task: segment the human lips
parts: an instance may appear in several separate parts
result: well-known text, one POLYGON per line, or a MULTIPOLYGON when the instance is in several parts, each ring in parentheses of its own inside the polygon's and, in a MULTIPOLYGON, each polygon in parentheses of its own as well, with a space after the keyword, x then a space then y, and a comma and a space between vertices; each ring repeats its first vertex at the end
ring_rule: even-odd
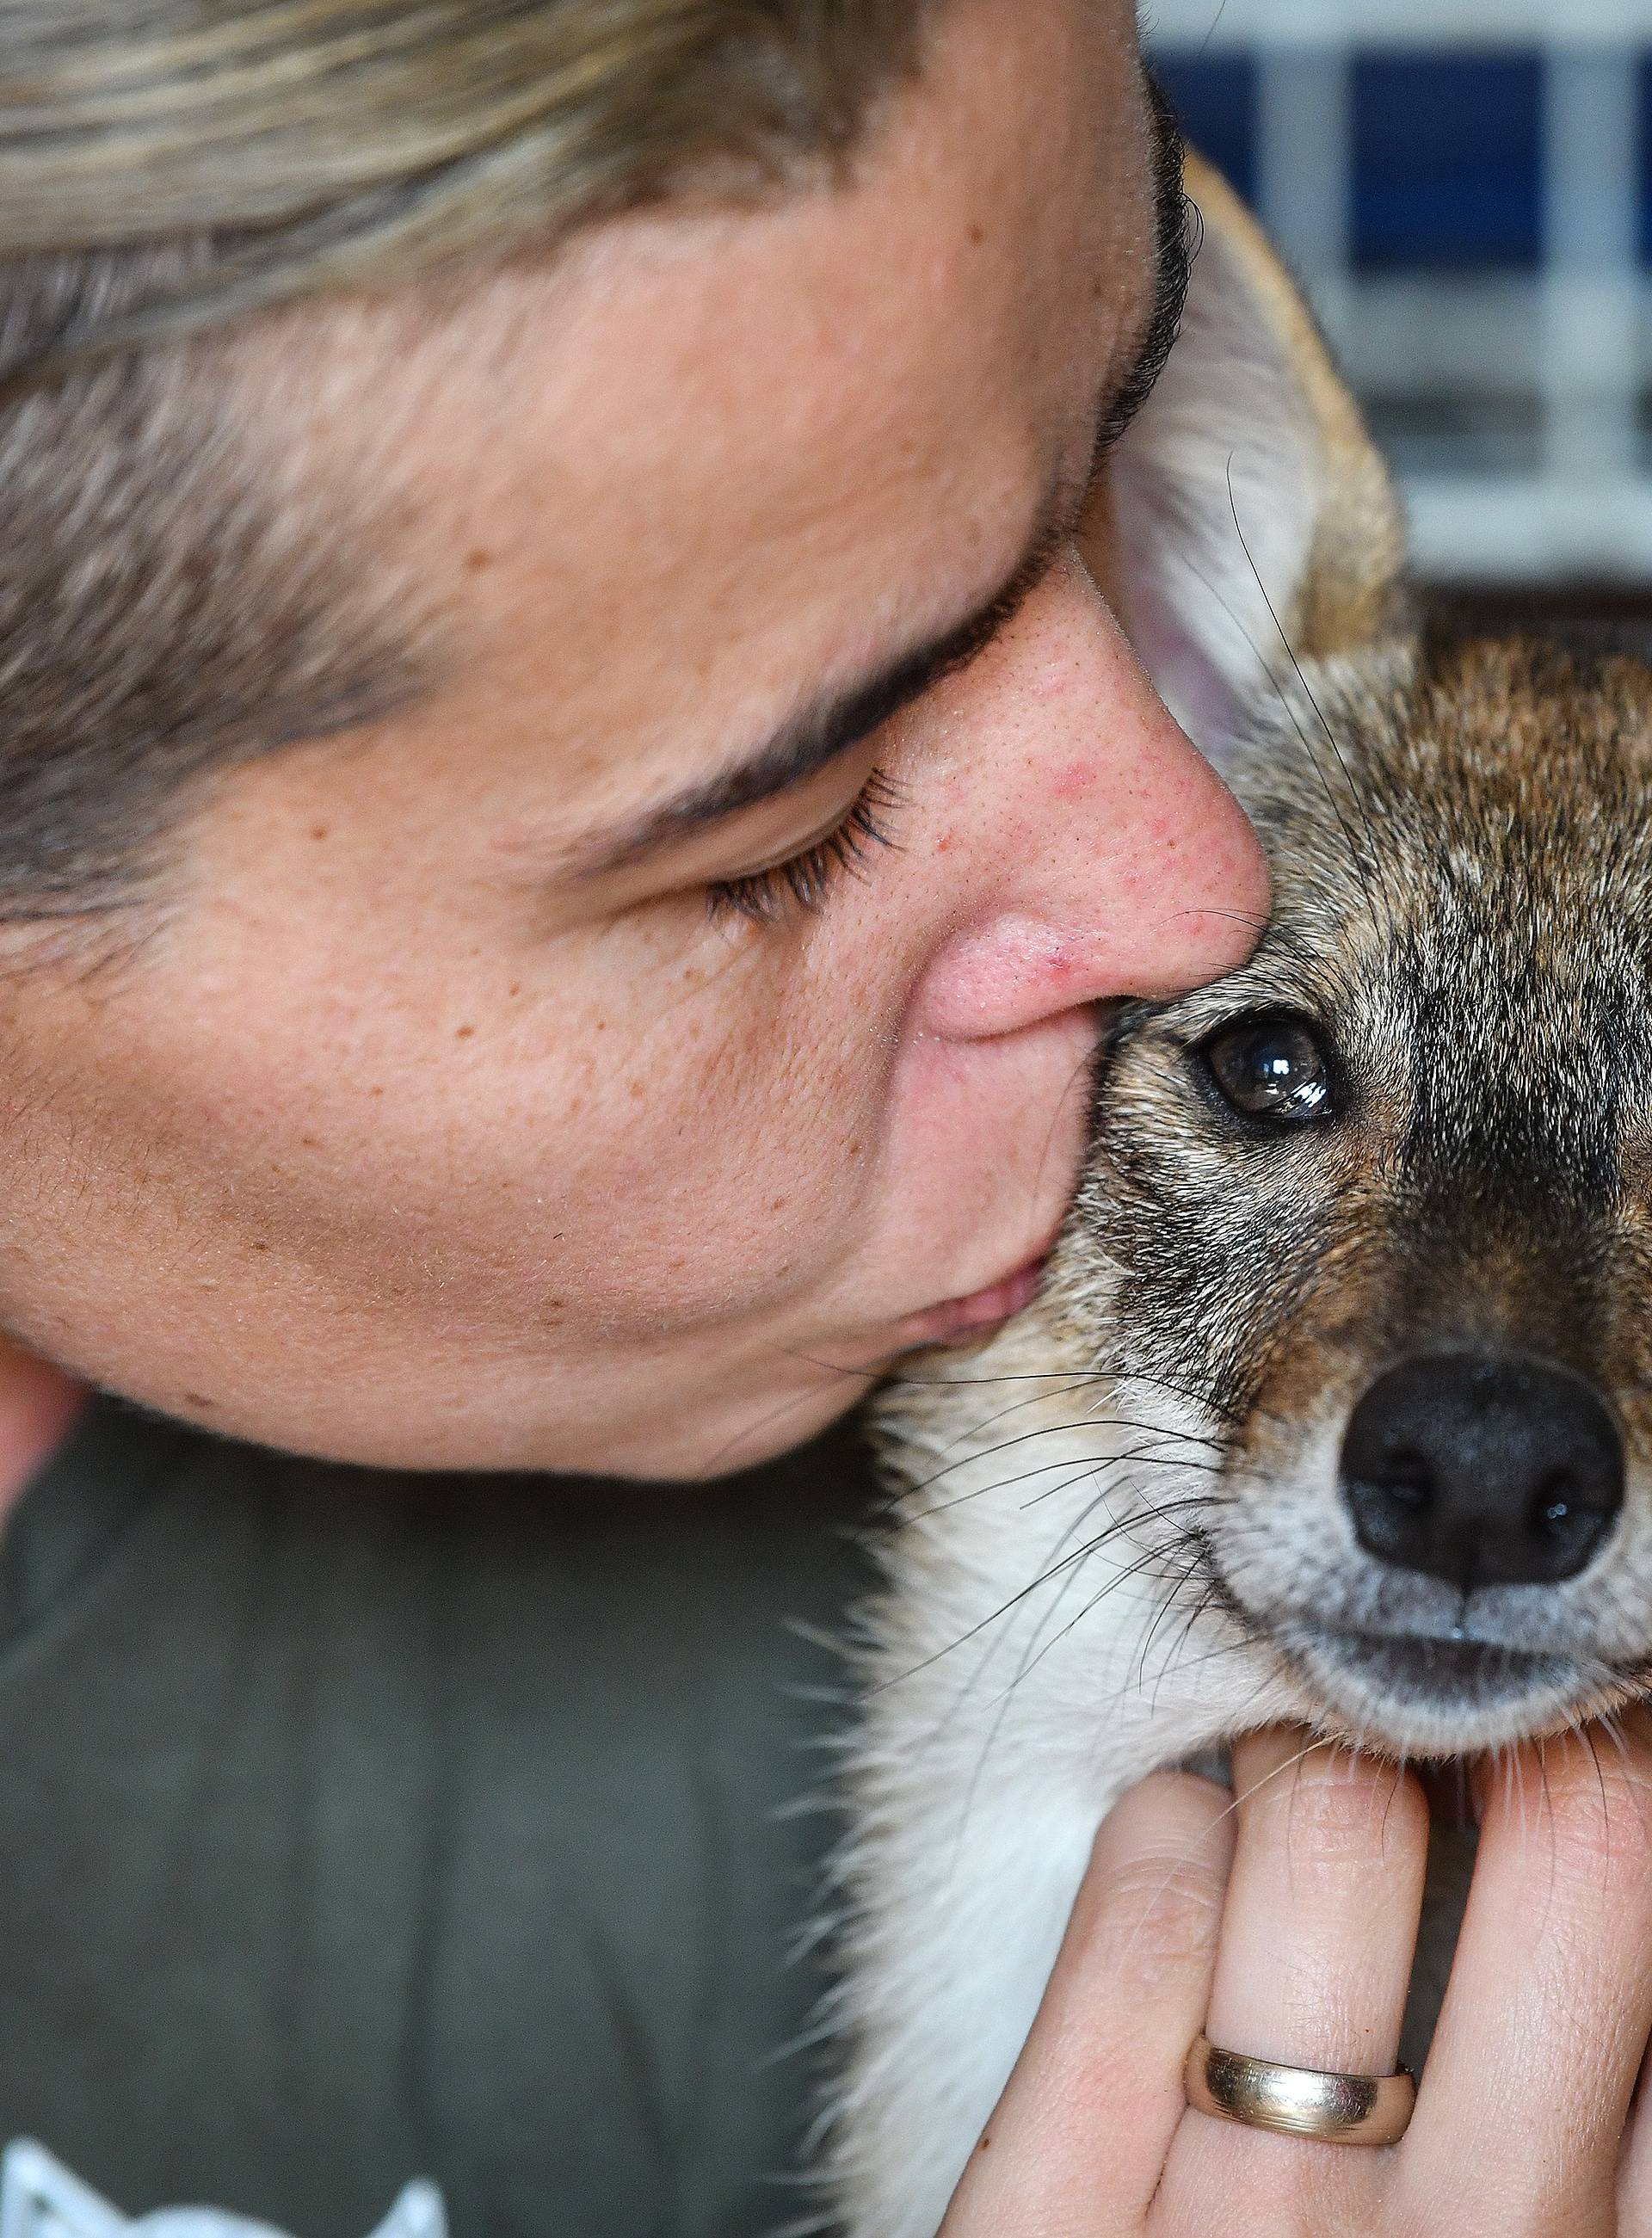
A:
POLYGON ((913 1317, 902 1330, 905 1344, 910 1347, 958 1342, 1004 1322, 1032 1302, 1041 1288, 1049 1256, 1047 1248, 993 1283, 968 1294, 945 1301, 913 1317))

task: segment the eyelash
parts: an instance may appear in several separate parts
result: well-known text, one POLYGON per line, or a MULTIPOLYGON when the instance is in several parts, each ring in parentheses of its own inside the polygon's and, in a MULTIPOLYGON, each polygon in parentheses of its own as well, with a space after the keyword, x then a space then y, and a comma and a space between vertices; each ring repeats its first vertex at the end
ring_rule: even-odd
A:
POLYGON ((760 924, 774 925, 797 913, 818 914, 842 877, 864 873, 871 849, 895 846, 885 819, 904 804, 903 790, 882 771, 876 768, 836 828, 798 854, 757 873, 715 883, 707 889, 707 911, 714 920, 737 915, 760 924))

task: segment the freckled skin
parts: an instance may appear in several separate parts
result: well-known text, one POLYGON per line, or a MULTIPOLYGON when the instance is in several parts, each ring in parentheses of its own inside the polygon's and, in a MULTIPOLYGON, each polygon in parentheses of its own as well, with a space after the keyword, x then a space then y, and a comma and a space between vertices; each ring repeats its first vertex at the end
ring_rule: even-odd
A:
POLYGON ((509 1466, 691 1476, 749 1463, 809 1435, 928 1331, 930 1310, 997 1282, 1047 1244, 1076 1178, 1098 1000, 1174 992, 1237 962, 1266 889, 1248 827, 1148 690, 1102 593, 1109 546, 1099 513, 993 646, 812 785, 630 871, 577 879, 567 851, 754 745, 819 686, 953 623, 1002 580, 1055 473, 1087 462, 1098 392, 1132 357, 1149 288, 1152 230, 1145 98, 1123 0, 951 0, 922 83, 898 102, 849 183, 748 210, 647 213, 598 228, 545 272, 515 265, 415 332, 394 303, 306 316, 329 401, 324 425, 292 429, 329 473, 369 428, 404 483, 400 561, 450 617, 459 667, 429 699, 351 738, 299 745, 226 777, 182 827, 173 890, 147 941, 105 975, 45 968, 7 979, 1 1030, 17 1083, 0 1308, 26 1343, 77 1374, 276 1446, 390 1465, 509 1466), (708 916, 706 883, 768 864, 842 818, 875 763, 901 785, 890 840, 813 916, 767 926, 708 916))

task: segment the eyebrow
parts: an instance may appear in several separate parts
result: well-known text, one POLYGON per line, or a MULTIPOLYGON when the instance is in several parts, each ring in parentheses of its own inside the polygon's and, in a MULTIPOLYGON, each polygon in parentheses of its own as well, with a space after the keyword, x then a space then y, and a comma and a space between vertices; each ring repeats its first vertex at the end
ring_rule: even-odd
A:
POLYGON ((1072 520, 1107 454, 1146 400, 1176 335, 1186 291, 1189 264, 1181 188, 1182 141, 1167 103, 1149 79, 1154 150, 1157 248, 1153 295, 1137 350, 1122 378, 1109 382, 1094 411, 1095 431, 1086 474, 1076 490, 1065 478, 1047 493, 1034 529, 1006 577, 968 615, 935 638, 896 657, 874 675, 803 709, 742 762, 648 808, 636 821, 581 844, 573 873, 587 878, 631 866, 667 845, 783 794, 820 774, 950 674, 965 667, 1002 632, 1054 565, 1072 527, 1072 520))

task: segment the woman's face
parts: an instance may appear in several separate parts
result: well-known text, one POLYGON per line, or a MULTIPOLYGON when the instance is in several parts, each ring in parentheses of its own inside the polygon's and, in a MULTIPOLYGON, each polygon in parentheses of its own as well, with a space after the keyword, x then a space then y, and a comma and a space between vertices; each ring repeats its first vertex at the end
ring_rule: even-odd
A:
POLYGON ((1101 1003, 1168 993, 1233 966, 1266 904, 1261 858, 1236 808, 1145 684, 1106 597, 1104 498, 1085 504, 1098 431, 1141 350, 1154 290, 1152 135, 1127 7, 1087 0, 949 0, 926 71, 867 146, 853 182, 739 212, 645 214, 591 232, 548 271, 507 270, 433 322, 365 310, 318 339, 303 439, 318 476, 375 447, 402 478, 400 571, 443 619, 446 679, 411 711, 232 772, 182 825, 173 903, 108 970, 26 973, 10 984, 11 1118, 0 1300, 26 1340, 76 1370, 164 1409, 272 1444, 365 1461, 696 1474, 749 1464, 816 1429, 906 1349, 982 1328, 1028 1295, 1076 1176, 1101 1003))

